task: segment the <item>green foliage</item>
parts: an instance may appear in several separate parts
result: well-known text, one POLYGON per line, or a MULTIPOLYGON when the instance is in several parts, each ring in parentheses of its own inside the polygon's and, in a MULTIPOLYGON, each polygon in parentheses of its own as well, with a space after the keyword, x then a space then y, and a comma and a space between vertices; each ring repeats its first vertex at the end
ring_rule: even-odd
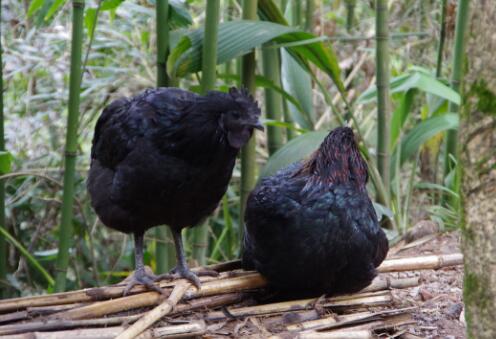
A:
POLYGON ((0 175, 6 174, 10 172, 11 170, 13 158, 10 152, 4 151, 0 151, 0 175))
MULTIPOLYGON (((277 0, 258 0, 258 16, 261 22, 233 21, 240 18, 238 7, 220 17, 232 19, 230 24, 223 22, 220 26, 217 64, 231 61, 230 70, 217 75, 216 89, 225 91, 241 78, 234 65, 237 58, 257 47, 255 86, 257 99, 262 107, 265 101, 262 89, 269 89, 282 96, 288 109, 284 109, 285 122, 264 118, 264 124, 281 130, 289 140, 294 135, 300 135, 269 157, 264 136, 257 135, 256 161, 263 169, 258 177, 272 174, 280 168, 309 156, 318 146, 330 129, 345 122, 345 112, 353 112, 353 127, 360 142, 360 148, 369 163, 370 191, 382 197, 391 196, 391 206, 374 203, 378 216, 391 219, 397 227, 388 237, 395 237, 408 226, 414 209, 420 208, 447 228, 456 227, 459 212, 454 207, 437 205, 433 197, 430 205, 417 207, 418 199, 441 191, 458 200, 459 194, 450 185, 458 182, 453 170, 443 182, 420 179, 418 168, 419 151, 428 147, 433 134, 439 140, 448 128, 457 128, 457 121, 447 108, 448 103, 460 104, 460 96, 431 74, 434 65, 434 39, 421 46, 424 58, 417 58, 415 43, 407 50, 401 37, 390 41, 392 110, 389 145, 395 152, 391 158, 391 190, 387 192, 376 166, 376 138, 377 122, 374 117, 376 89, 372 86, 356 99, 350 95, 350 104, 342 101, 344 90, 340 71, 348 76, 363 53, 369 53, 374 41, 360 42, 374 30, 372 18, 375 13, 368 3, 356 2, 352 31, 356 36, 347 35, 345 2, 320 1, 315 17, 319 19, 315 35, 289 25, 277 0), (282 67, 286 85, 276 84, 261 74, 260 48, 276 48, 282 51, 282 67), (353 41, 353 48, 348 48, 347 41, 353 41), (410 65, 421 62, 423 68, 410 65)), ((7 115, 7 147, 14 157, 0 153, 0 172, 5 175, 6 199, 6 230, 23 246, 48 274, 55 275, 61 195, 63 141, 66 132, 68 68, 67 58, 70 0, 31 0, 27 10, 18 2, 11 1, 6 8, 22 23, 2 32, 6 83, 4 95, 7 115), (16 125, 15 139, 9 130, 16 125)), ((103 107, 117 97, 139 93, 143 88, 156 86, 155 33, 153 27, 155 16, 155 1, 104 0, 97 9, 98 1, 88 1, 84 18, 86 47, 92 39, 81 87, 81 116, 78 128, 80 139, 76 166, 73 217, 74 235, 69 254, 74 265, 68 268, 67 289, 115 283, 123 279, 133 267, 132 239, 104 227, 97 220, 84 190, 93 127, 103 107)), ((177 86, 200 93, 203 28, 206 2, 169 0, 170 56, 167 71, 176 76, 177 86)), ((240 252, 240 236, 243 226, 240 216, 240 166, 236 164, 232 181, 219 209, 208 220, 209 245, 207 255, 210 263, 234 259, 240 252)), ((21 295, 46 291, 47 279, 23 253, 21 249, 9 243, 11 253, 7 272, 15 271, 15 260, 29 260, 29 265, 7 278, 21 295)), ((479 110, 494 114, 494 96, 483 82, 472 88, 470 95, 479 110)), ((348 87, 350 94, 361 92, 372 79, 368 60, 354 76, 348 87)), ((389 21, 393 35, 410 35, 417 18, 389 21)), ((148 232, 144 263, 156 269, 155 241, 155 232, 148 232)), ((406 13, 410 2, 395 3, 394 8, 406 13)), ((193 254, 191 243, 186 243, 187 254, 193 254)), ((435 22, 436 9, 431 14, 430 22, 435 22)))
MULTIPOLYGON (((419 150, 420 146, 432 137, 441 132, 458 128, 459 119, 457 115, 451 113, 438 116, 435 116, 420 122, 416 125, 406 134, 401 143, 401 149, 400 164, 402 164, 419 150)), ((394 154, 392 158, 395 158, 394 154)))
POLYGON ((4 226, 0 226, 0 235, 3 237, 19 250, 23 256, 25 256, 28 260, 38 272, 42 274, 49 286, 54 286, 55 282, 51 275, 49 274, 39 262, 39 261, 34 258, 27 249, 23 246, 10 234, 5 230, 4 226))
POLYGON ((270 176, 276 173, 280 169, 290 164, 301 160, 309 155, 317 149, 328 133, 324 131, 317 132, 309 132, 293 139, 271 156, 267 163, 261 172, 260 177, 270 176))
POLYGON ((486 84, 485 80, 481 79, 473 84, 470 90, 467 94, 467 97, 475 98, 475 109, 480 112, 490 115, 496 115, 496 94, 488 88, 487 84, 486 84))

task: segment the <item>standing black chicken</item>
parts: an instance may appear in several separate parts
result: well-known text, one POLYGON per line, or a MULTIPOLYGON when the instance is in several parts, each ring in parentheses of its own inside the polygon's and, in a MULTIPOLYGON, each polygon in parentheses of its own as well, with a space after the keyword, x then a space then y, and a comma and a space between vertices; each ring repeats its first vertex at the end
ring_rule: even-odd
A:
POLYGON ((233 88, 227 93, 211 91, 205 97, 176 88, 159 88, 148 90, 130 99, 124 98, 115 101, 105 108, 96 125, 91 154, 91 164, 87 186, 93 206, 101 221, 107 226, 122 232, 134 234, 135 244, 136 269, 125 290, 124 295, 136 284, 142 284, 151 289, 161 291, 152 282, 178 276, 191 280, 198 288, 200 284, 198 277, 188 269, 182 244, 181 230, 199 223, 214 210, 227 188, 239 149, 250 139, 254 128, 263 129, 259 122, 260 110, 253 98, 246 91, 233 88), (176 249, 177 265, 172 274, 157 276, 145 272, 143 264, 143 236, 146 229, 166 223, 171 228, 176 249))
POLYGON ((308 160, 295 163, 262 180, 248 198, 245 221, 246 227, 244 243, 243 264, 244 268, 257 270, 268 279, 269 283, 279 289, 294 294, 338 294, 355 292, 367 286, 377 274, 375 269, 384 259, 388 250, 388 241, 378 223, 375 211, 366 191, 366 183, 368 179, 367 165, 359 153, 352 130, 345 126, 332 131, 308 160))

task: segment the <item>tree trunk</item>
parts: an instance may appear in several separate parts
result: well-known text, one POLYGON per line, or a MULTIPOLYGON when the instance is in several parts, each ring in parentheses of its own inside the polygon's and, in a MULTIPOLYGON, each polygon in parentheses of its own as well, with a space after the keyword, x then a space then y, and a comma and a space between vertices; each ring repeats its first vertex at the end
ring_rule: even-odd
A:
POLYGON ((496 48, 496 39, 494 35, 496 24, 494 20, 496 9, 492 0, 481 1, 471 8, 472 14, 467 50, 468 60, 468 72, 465 83, 466 95, 465 104, 466 106, 460 133, 460 141, 463 165, 463 189, 465 220, 463 227, 463 250, 465 257, 464 301, 466 306, 465 315, 467 322, 468 338, 496 338, 496 322, 494 321, 496 313, 496 194, 496 117, 496 61, 493 55, 496 48))

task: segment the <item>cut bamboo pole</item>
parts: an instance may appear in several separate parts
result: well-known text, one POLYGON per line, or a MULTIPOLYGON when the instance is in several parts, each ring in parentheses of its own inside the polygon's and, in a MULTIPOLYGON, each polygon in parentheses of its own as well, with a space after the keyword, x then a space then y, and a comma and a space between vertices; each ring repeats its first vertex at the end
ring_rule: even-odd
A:
POLYGON ((269 337, 269 339, 283 339, 287 338, 308 339, 370 339, 375 338, 372 331, 368 330, 349 330, 345 329, 338 332, 318 332, 312 331, 303 333, 293 334, 282 334, 269 337))
POLYGON ((419 285, 419 278, 417 277, 412 278, 396 279, 391 279, 388 277, 378 276, 373 280, 371 284, 362 290, 360 292, 371 292, 389 289, 400 289, 412 287, 419 285))
MULTIPOLYGON (((133 323, 144 315, 144 312, 129 316, 109 317, 94 319, 75 320, 57 319, 46 319, 9 325, 0 326, 0 335, 15 334, 40 331, 60 330, 64 330, 81 327, 107 326, 133 323)), ((176 306, 171 314, 178 314, 206 307, 214 308, 239 302, 243 299, 244 295, 241 293, 232 293, 230 294, 220 295, 192 300, 185 304, 180 304, 176 306)), ((26 313, 26 311, 21 311, 26 313)))
MULTIPOLYGON (((382 319, 369 322, 359 325, 346 328, 352 330, 369 330, 373 331, 389 329, 396 328, 403 326, 410 325, 415 323, 411 314, 409 313, 405 313, 399 314, 389 316, 382 319)), ((329 331, 339 331, 339 329, 332 329, 329 331)))
POLYGON ((347 330, 345 329, 338 332, 315 332, 303 333, 298 336, 299 339, 370 339, 375 338, 374 334, 369 330, 347 330))
POLYGON ((173 290, 170 295, 168 299, 163 302, 158 306, 146 314, 131 326, 124 331, 115 338, 118 339, 131 339, 136 337, 147 329, 157 321, 163 317, 171 312, 175 306, 182 298, 188 289, 188 288, 192 286, 190 282, 185 280, 178 283, 173 290))
MULTIPOLYGON (((156 328, 150 330, 147 332, 151 332, 151 338, 165 338, 163 337, 172 338, 181 338, 185 337, 189 338, 198 336, 203 335, 206 331, 206 323, 202 320, 198 320, 190 323, 171 326, 156 328)), ((141 336, 137 337, 141 339, 141 336)))
MULTIPOLYGON (((96 328, 87 328, 74 330, 51 332, 36 332, 14 335, 3 336, 2 339, 65 339, 69 338, 74 339, 115 339, 126 327, 118 326, 120 327, 96 328)), ((171 338, 192 337, 204 334, 206 329, 205 323, 200 320, 184 324, 161 327, 148 330, 134 338, 139 339, 163 338, 164 337, 171 338)))
POLYGON ((52 319, 28 322, 26 323, 14 324, 0 327, 0 335, 7 335, 24 333, 28 332, 45 331, 56 331, 93 326, 94 327, 114 325, 120 325, 124 323, 131 323, 139 319, 144 314, 137 314, 137 315, 118 317, 112 317, 96 319, 78 320, 52 319))
POLYGON ((415 309, 415 307, 411 307, 409 308, 391 310, 386 310, 375 312, 364 312, 348 314, 339 316, 333 315, 321 319, 313 320, 286 326, 287 331, 319 330, 328 329, 341 326, 354 324, 361 322, 378 319, 381 319, 387 316, 402 314, 415 309))
MULTIPOLYGON (((84 302, 90 302, 122 297, 122 294, 125 288, 124 284, 96 288, 92 288, 68 292, 57 293, 49 295, 35 296, 29 297, 0 300, 0 313, 12 310, 21 310, 30 307, 37 307, 70 304, 84 302)), ((206 276, 199 277, 202 283, 230 278, 233 276, 244 276, 253 275, 253 272, 235 271, 222 273, 217 277, 210 277, 206 276)), ((222 272, 224 267, 234 267, 238 264, 231 262, 209 266, 207 268, 219 271, 215 268, 220 267, 222 272)), ((131 290, 131 294, 143 292, 147 292, 147 288, 141 285, 137 285, 131 290)), ((162 288, 173 287, 177 281, 165 281, 157 285, 162 288)))
MULTIPOLYGON (((126 303, 127 298, 134 297, 133 302, 139 301, 139 307, 156 305, 158 301, 157 292, 145 292, 146 288, 142 286, 137 286, 131 291, 143 293, 121 298, 124 287, 123 285, 117 285, 98 288, 92 288, 83 290, 23 298, 0 300, 0 313, 22 310, 31 307, 71 304, 85 302, 91 302, 113 298, 119 298, 120 302, 126 303)), ((218 278, 206 277, 201 277, 203 284, 201 290, 191 289, 185 294, 187 298, 210 296, 220 293, 229 293, 243 290, 260 288, 266 285, 265 279, 255 272, 229 272, 221 273, 218 278), (241 275, 236 277, 231 278, 232 275, 241 275)), ((457 254, 438 255, 410 258, 386 259, 378 269, 379 273, 426 269, 435 269, 448 266, 461 265, 463 260, 462 254, 457 254)), ((209 266, 209 268, 222 271, 239 267, 239 261, 235 261, 217 265, 209 266)), ((163 282, 158 285, 162 288, 172 287, 176 282, 163 282)), ((374 288, 374 283, 364 290, 369 291, 374 288)), ((406 288, 408 282, 402 282, 406 288)))
POLYGON ((134 309, 144 307, 157 305, 163 298, 158 292, 148 292, 145 293, 134 295, 127 297, 92 303, 92 304, 60 313, 54 314, 48 318, 55 319, 83 319, 96 318, 115 313, 134 309))
MULTIPOLYGON (((126 297, 94 303, 93 304, 65 312, 60 316, 66 319, 80 319, 95 318, 110 314, 137 308, 157 305, 161 299, 161 295, 156 292, 147 292, 126 297)), ((265 286, 266 282, 259 274, 252 274, 250 275, 204 283, 199 292, 195 287, 191 287, 185 294, 185 299, 195 298, 235 292, 243 290, 253 289, 265 286)))
MULTIPOLYGON (((204 318, 209 321, 224 319, 230 316, 235 317, 241 317, 262 315, 310 309, 314 308, 318 298, 305 299, 268 304, 237 308, 230 308, 223 311, 217 311, 209 312, 204 318)), ((379 292, 365 293, 354 295, 349 295, 330 298, 323 301, 319 306, 328 307, 351 307, 374 306, 388 304, 392 302, 392 297, 390 291, 381 291, 379 292)))
POLYGON ((379 266, 377 270, 382 273, 387 272, 394 272, 415 270, 432 269, 437 269, 448 266, 463 265, 463 255, 460 253, 456 253, 454 254, 440 255, 436 255, 419 257, 415 257, 392 259, 386 260, 379 266))
POLYGON ((27 311, 20 311, 18 312, 10 313, 8 314, 0 315, 0 323, 6 323, 14 321, 18 321, 21 320, 26 319, 30 316, 29 315, 27 311))

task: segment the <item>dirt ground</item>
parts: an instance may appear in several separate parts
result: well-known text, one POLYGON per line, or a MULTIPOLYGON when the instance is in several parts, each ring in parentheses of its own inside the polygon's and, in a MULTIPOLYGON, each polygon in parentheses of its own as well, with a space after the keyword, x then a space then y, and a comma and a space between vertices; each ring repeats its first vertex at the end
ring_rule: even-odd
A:
MULTIPOLYGON (((424 338, 443 338, 452 339, 465 338, 465 322, 463 313, 464 307, 462 299, 463 277, 463 266, 458 266, 434 270, 427 270, 416 272, 404 272, 391 274, 392 277, 420 277, 420 285, 414 288, 393 290, 396 307, 408 307, 415 306, 419 309, 413 314, 417 324, 410 329, 410 333, 424 338)), ((460 236, 459 232, 446 233, 430 235, 417 240, 418 245, 398 251, 398 247, 393 247, 389 258, 396 257, 438 254, 446 254, 460 252, 460 236)))

